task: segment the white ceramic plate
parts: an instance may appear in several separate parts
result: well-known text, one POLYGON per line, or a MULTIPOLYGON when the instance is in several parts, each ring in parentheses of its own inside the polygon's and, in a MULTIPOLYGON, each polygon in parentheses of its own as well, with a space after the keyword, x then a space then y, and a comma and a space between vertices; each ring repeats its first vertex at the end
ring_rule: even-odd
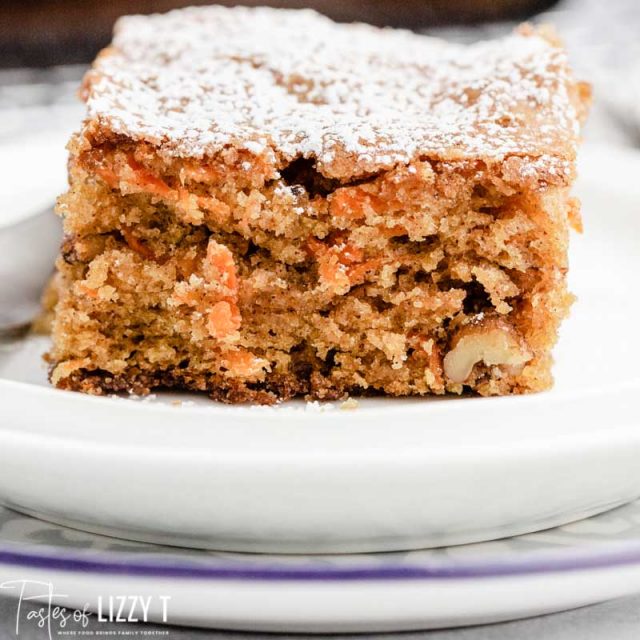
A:
POLYGON ((579 296, 556 353, 556 388, 548 393, 524 397, 482 399, 364 400, 355 411, 295 402, 275 408, 228 407, 201 398, 169 395, 146 401, 118 398, 96 398, 54 390, 47 385, 40 355, 47 345, 34 339, 6 346, 0 358, 0 500, 15 509, 85 529, 135 539, 221 550, 276 552, 346 552, 409 549, 490 539, 543 529, 605 510, 640 496, 640 348, 637 325, 640 303, 636 292, 640 266, 640 155, 607 148, 584 150, 579 191, 584 203, 585 236, 573 238, 571 287, 579 296), (177 396, 188 403, 172 405, 177 396))
MULTIPOLYGON (((493 622, 558 611, 640 591, 640 502, 557 529, 494 542, 423 551, 333 556, 275 556, 197 551, 130 543, 68 529, 0 509, 0 594, 30 598, 54 592, 53 603, 71 609, 87 609, 107 617, 110 598, 117 604, 123 597, 139 596, 149 604, 148 621, 236 629, 271 631, 337 632, 421 629, 493 622)), ((30 633, 36 623, 20 616, 21 634, 30 633)), ((132 616, 144 621, 143 608, 136 602, 132 616)), ((53 620, 52 635, 57 636, 58 623, 53 620)), ((101 622, 94 621, 91 628, 100 630, 101 622)), ((69 632, 82 627, 69 623, 69 632)), ((124 615, 131 614, 129 599, 124 615)))

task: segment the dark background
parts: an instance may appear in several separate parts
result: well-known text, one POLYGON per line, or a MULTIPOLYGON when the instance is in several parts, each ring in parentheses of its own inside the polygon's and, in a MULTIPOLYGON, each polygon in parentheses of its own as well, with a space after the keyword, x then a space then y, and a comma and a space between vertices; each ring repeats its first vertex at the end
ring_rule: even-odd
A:
MULTIPOLYGON (((197 4, 210 4, 210 2, 193 0, 0 0, 0 67, 37 67, 90 62, 100 48, 109 43, 114 20, 122 14, 163 12, 175 7, 197 4)), ((362 21, 380 25, 398 26, 416 29, 453 24, 469 24, 498 20, 522 20, 553 5, 555 0, 264 0, 241 2, 221 0, 218 4, 230 5, 243 4, 298 8, 312 7, 339 21, 362 21)))

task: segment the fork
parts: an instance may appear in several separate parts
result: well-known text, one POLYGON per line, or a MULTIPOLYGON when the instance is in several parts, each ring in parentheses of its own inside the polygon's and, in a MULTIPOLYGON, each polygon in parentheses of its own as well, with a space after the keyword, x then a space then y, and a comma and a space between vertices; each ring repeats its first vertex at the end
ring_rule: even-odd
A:
POLYGON ((0 339, 7 340, 22 336, 29 328, 40 307, 40 296, 45 285, 53 270, 54 261, 59 248, 62 236, 61 222, 50 208, 5 226, 0 225, 0 339))

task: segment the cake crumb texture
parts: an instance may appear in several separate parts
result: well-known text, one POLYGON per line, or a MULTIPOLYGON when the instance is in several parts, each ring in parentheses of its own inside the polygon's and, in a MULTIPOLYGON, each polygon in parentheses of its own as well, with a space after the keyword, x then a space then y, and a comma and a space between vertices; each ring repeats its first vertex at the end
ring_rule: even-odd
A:
POLYGON ((568 227, 579 227, 579 206, 571 194, 579 129, 589 101, 588 87, 573 80, 563 51, 554 39, 525 27, 503 40, 463 47, 405 32, 362 25, 338 25, 311 11, 209 7, 120 19, 112 45, 100 55, 82 85, 88 116, 70 143, 69 191, 58 200, 58 211, 64 218, 65 238, 57 264, 50 381, 58 387, 92 393, 132 392, 141 395, 159 387, 203 391, 219 401, 270 403, 298 396, 314 400, 336 400, 365 394, 418 395, 471 392, 493 395, 539 391, 551 385, 551 348, 572 299, 566 288, 568 227))

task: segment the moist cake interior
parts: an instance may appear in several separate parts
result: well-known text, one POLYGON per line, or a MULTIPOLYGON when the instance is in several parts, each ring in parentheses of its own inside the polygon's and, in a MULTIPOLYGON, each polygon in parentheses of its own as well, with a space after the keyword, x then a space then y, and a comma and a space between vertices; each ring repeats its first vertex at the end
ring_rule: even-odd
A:
MULTIPOLYGON (((554 43, 529 30, 515 36, 515 42, 534 40, 530 54, 510 64, 506 48, 487 56, 496 69, 476 85, 460 71, 464 84, 447 88, 447 97, 458 105, 460 130, 475 112, 476 127, 463 134, 462 144, 452 132, 445 144, 437 139, 445 128, 417 119, 416 142, 386 136, 380 128, 354 150, 334 135, 313 149, 307 137, 295 143, 266 123, 262 132, 205 135, 196 122, 190 147, 174 120, 164 132, 161 121, 132 123, 133 106, 120 72, 124 62, 154 69, 141 82, 163 84, 150 34, 180 25, 180 11, 164 16, 131 19, 85 80, 84 94, 89 106, 88 119, 70 144, 70 189, 58 202, 66 233, 58 264, 50 378, 57 387, 95 393, 175 388, 204 391, 219 401, 270 403, 297 396, 324 400, 374 392, 400 396, 471 392, 487 395, 540 391, 551 385, 551 348, 572 300, 566 286, 569 225, 579 226, 578 204, 571 196, 577 128, 588 99, 587 89, 571 81, 562 52, 554 43), (535 113, 526 110, 528 85, 551 96, 535 113), (517 69, 520 86, 515 94, 497 82, 517 69), (486 97, 492 97, 491 128, 480 123, 486 97), (144 24, 148 30, 134 38, 134 27, 144 24)), ((314 14, 260 10, 267 13, 210 8, 183 12, 183 23, 199 15, 203 24, 217 16, 261 17, 276 22, 309 21, 331 31, 362 28, 334 25, 314 14)), ((274 73, 271 81, 297 100, 320 92, 318 80, 302 66, 296 74, 274 73)), ((367 42, 384 41, 389 66, 396 36, 364 26, 367 42)), ((186 39, 178 35, 165 47, 169 52, 186 39)), ((215 120, 213 97, 207 115, 215 120)), ((410 42, 427 39, 405 33, 410 42)), ((215 54, 206 48, 198 61, 215 54)), ((332 87, 323 87, 325 105, 332 87)), ((163 116, 172 118, 165 99, 163 116)), ((430 87, 428 68, 422 82, 430 87)))

